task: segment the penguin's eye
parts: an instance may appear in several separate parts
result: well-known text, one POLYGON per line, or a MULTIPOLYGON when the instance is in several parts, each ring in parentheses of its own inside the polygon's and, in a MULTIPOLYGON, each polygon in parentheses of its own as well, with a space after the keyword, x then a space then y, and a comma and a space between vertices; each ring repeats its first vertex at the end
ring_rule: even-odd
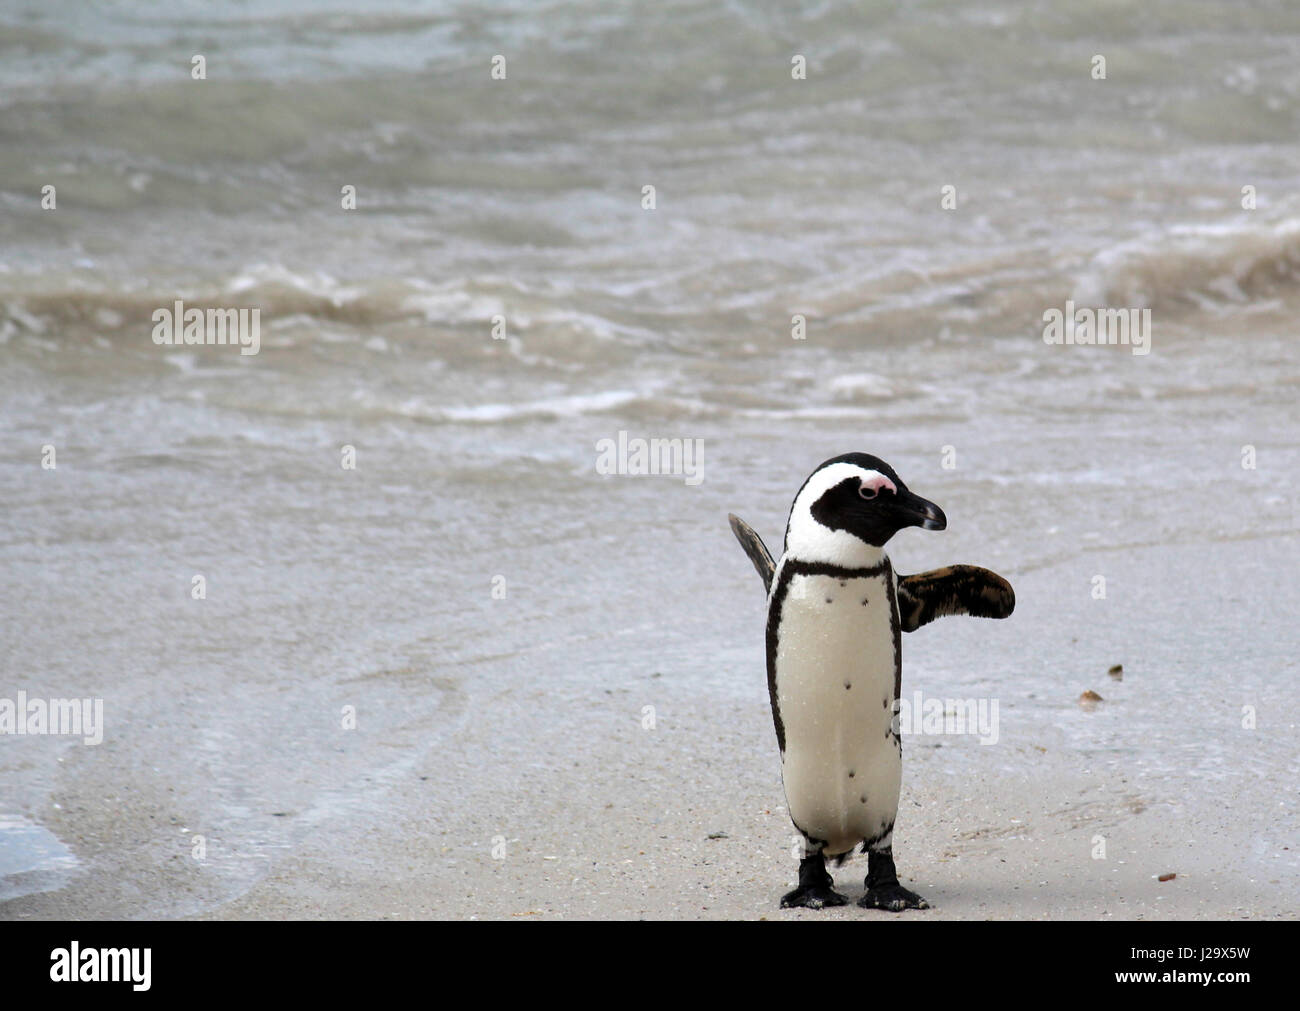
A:
POLYGON ((871 500, 876 498, 878 494, 878 489, 874 487, 863 485, 859 486, 859 493, 860 497, 867 500, 871 500))

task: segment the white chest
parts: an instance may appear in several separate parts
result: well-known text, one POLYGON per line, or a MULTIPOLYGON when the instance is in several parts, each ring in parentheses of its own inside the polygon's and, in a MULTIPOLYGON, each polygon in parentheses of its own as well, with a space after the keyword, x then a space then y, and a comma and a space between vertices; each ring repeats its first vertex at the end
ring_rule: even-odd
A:
POLYGON ((828 842, 827 852, 841 851, 893 824, 901 778, 901 751, 891 725, 899 665, 894 578, 887 562, 866 576, 793 565, 790 572, 778 572, 769 617, 769 680, 776 716, 784 738, 783 777, 792 816, 803 832, 828 842))

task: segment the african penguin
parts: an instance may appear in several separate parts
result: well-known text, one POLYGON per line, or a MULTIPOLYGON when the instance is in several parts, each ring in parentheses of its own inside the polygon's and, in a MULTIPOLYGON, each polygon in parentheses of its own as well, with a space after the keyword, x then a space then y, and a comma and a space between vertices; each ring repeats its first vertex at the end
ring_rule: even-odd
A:
POLYGON ((775 564, 758 534, 734 515, 730 525, 769 589, 766 638, 768 686, 789 813, 804 842, 798 887, 781 898, 781 906, 820 908, 845 904, 824 864, 827 856, 843 861, 859 843, 868 855, 866 890, 858 905, 895 911, 928 907, 924 899, 899 884, 892 856, 892 839, 901 785, 901 742, 894 719, 901 688, 901 631, 912 631, 941 615, 962 613, 1003 619, 1014 609, 1014 592, 1001 576, 974 566, 956 566, 898 578, 883 547, 898 530, 911 526, 943 531, 947 518, 938 506, 912 493, 889 464, 865 453, 850 453, 824 462, 807 478, 791 506, 782 556, 775 564))

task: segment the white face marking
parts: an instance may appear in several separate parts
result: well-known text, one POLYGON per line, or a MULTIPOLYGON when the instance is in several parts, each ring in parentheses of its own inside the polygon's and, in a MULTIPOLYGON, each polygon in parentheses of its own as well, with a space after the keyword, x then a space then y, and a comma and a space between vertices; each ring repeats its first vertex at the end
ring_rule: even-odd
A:
POLYGON ((811 508, 826 491, 851 477, 856 477, 868 492, 878 494, 882 488, 897 492, 895 485, 887 476, 875 470, 841 462, 823 468, 811 477, 794 502, 786 534, 785 554, 808 562, 820 562, 852 568, 863 568, 876 566, 886 557, 883 548, 869 544, 847 531, 830 529, 812 517, 811 508))

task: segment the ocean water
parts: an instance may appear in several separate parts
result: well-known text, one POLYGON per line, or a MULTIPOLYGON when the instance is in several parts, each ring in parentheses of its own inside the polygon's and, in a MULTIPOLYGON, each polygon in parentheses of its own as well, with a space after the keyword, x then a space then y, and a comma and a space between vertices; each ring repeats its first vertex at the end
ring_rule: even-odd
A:
MULTIPOLYGON (((1300 7, 1288 2, 776 2, 212 3, 59 5, 12 0, 0 12, 0 521, 0 693, 105 699, 105 744, 0 737, 0 849, 8 881, 50 890, 73 874, 166 860, 192 831, 219 838, 201 884, 104 907, 162 915, 204 912, 249 889, 304 837, 340 822, 384 818, 386 790, 439 750, 513 761, 540 777, 585 748, 553 727, 584 719, 609 686, 659 673, 698 710, 722 698, 764 706, 759 585, 726 527, 729 510, 750 520, 776 550, 791 496, 817 462, 852 449, 879 454, 951 518, 945 534, 902 533, 892 551, 902 572, 963 560, 995 567, 1019 588, 1017 618, 1001 626, 961 621, 908 644, 906 676, 941 690, 999 696, 1017 713, 1010 735, 1046 727, 1072 756, 1140 768, 1172 804, 1213 806, 1203 784, 1275 784, 1261 804, 1278 835, 1296 837, 1297 503, 1300 468, 1300 7), (178 301, 201 308, 260 308, 260 350, 154 344, 153 313, 178 301), (1044 313, 1068 304, 1150 312, 1150 349, 1045 344, 1044 313), (700 440, 699 475, 599 474, 600 444, 619 437, 700 440), (1121 660, 1129 673, 1112 708, 1088 715, 1073 700, 1121 660), (1241 706, 1258 711, 1259 729, 1242 736, 1241 706), (364 733, 340 729, 348 705, 364 733)), ((433 822, 455 827, 461 800, 509 770, 465 757, 438 787, 433 822)), ((1032 761, 1007 748, 995 758, 1012 770, 1032 761)))

